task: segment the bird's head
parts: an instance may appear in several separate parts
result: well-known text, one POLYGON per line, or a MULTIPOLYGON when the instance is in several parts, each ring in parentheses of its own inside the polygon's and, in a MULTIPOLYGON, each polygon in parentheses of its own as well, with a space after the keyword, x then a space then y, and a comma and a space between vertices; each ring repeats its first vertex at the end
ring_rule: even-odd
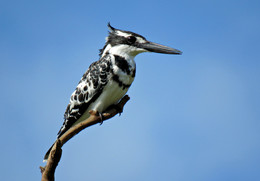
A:
POLYGON ((107 53, 110 53, 120 55, 125 55, 134 57, 135 56, 140 53, 145 52, 152 52, 168 54, 182 54, 182 52, 176 49, 172 48, 162 45, 148 41, 148 40, 139 34, 128 31, 120 30, 113 27, 108 22, 108 27, 110 31, 109 35, 106 39, 106 44, 103 49, 100 50, 100 55, 103 56, 107 53))

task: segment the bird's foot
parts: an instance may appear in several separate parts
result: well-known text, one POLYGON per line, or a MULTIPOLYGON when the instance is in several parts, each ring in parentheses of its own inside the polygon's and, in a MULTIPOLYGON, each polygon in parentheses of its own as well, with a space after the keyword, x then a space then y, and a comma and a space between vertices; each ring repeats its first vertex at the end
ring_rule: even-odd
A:
POLYGON ((102 125, 104 120, 104 118, 103 114, 95 110, 91 110, 89 111, 90 115, 95 116, 99 116, 100 118, 100 125, 102 125))

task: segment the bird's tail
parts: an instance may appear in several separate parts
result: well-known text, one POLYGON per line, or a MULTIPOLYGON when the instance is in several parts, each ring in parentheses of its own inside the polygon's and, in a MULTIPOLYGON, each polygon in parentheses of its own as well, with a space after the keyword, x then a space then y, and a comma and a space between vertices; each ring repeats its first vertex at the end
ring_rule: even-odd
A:
POLYGON ((44 157, 44 158, 43 162, 47 162, 49 155, 51 150, 54 145, 55 144, 53 144, 46 153, 44 157))

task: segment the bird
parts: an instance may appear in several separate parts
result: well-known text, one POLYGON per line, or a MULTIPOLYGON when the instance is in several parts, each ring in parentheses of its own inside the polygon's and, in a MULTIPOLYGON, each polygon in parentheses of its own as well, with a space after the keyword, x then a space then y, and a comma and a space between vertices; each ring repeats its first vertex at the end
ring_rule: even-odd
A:
MULTIPOLYGON (((151 52, 167 54, 174 54, 179 55, 183 53, 179 50, 166 46, 149 41, 143 36, 134 32, 117 29, 113 27, 108 23, 109 34, 106 38, 106 42, 103 48, 99 50, 99 60, 91 64, 80 80, 75 90, 72 94, 68 105, 64 114, 64 122, 57 135, 57 139, 59 138, 72 127, 77 124, 88 118, 90 115, 89 111, 92 110, 96 111, 100 114, 110 106, 114 105, 119 102, 126 93, 134 80, 136 73, 136 64, 134 60, 135 56, 144 52, 151 52)), ((52 146, 46 154, 43 161, 47 161, 52 146)))

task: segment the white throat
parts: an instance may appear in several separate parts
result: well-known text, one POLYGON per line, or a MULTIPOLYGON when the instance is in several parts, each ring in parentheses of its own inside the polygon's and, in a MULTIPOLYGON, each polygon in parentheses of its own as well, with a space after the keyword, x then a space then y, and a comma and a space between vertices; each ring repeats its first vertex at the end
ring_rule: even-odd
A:
POLYGON ((123 44, 117 45, 112 47, 110 44, 108 44, 105 49, 102 55, 102 57, 107 53, 115 55, 121 56, 127 59, 134 59, 136 55, 139 55, 137 54, 141 53, 146 51, 143 49, 138 48, 131 46, 123 44))

